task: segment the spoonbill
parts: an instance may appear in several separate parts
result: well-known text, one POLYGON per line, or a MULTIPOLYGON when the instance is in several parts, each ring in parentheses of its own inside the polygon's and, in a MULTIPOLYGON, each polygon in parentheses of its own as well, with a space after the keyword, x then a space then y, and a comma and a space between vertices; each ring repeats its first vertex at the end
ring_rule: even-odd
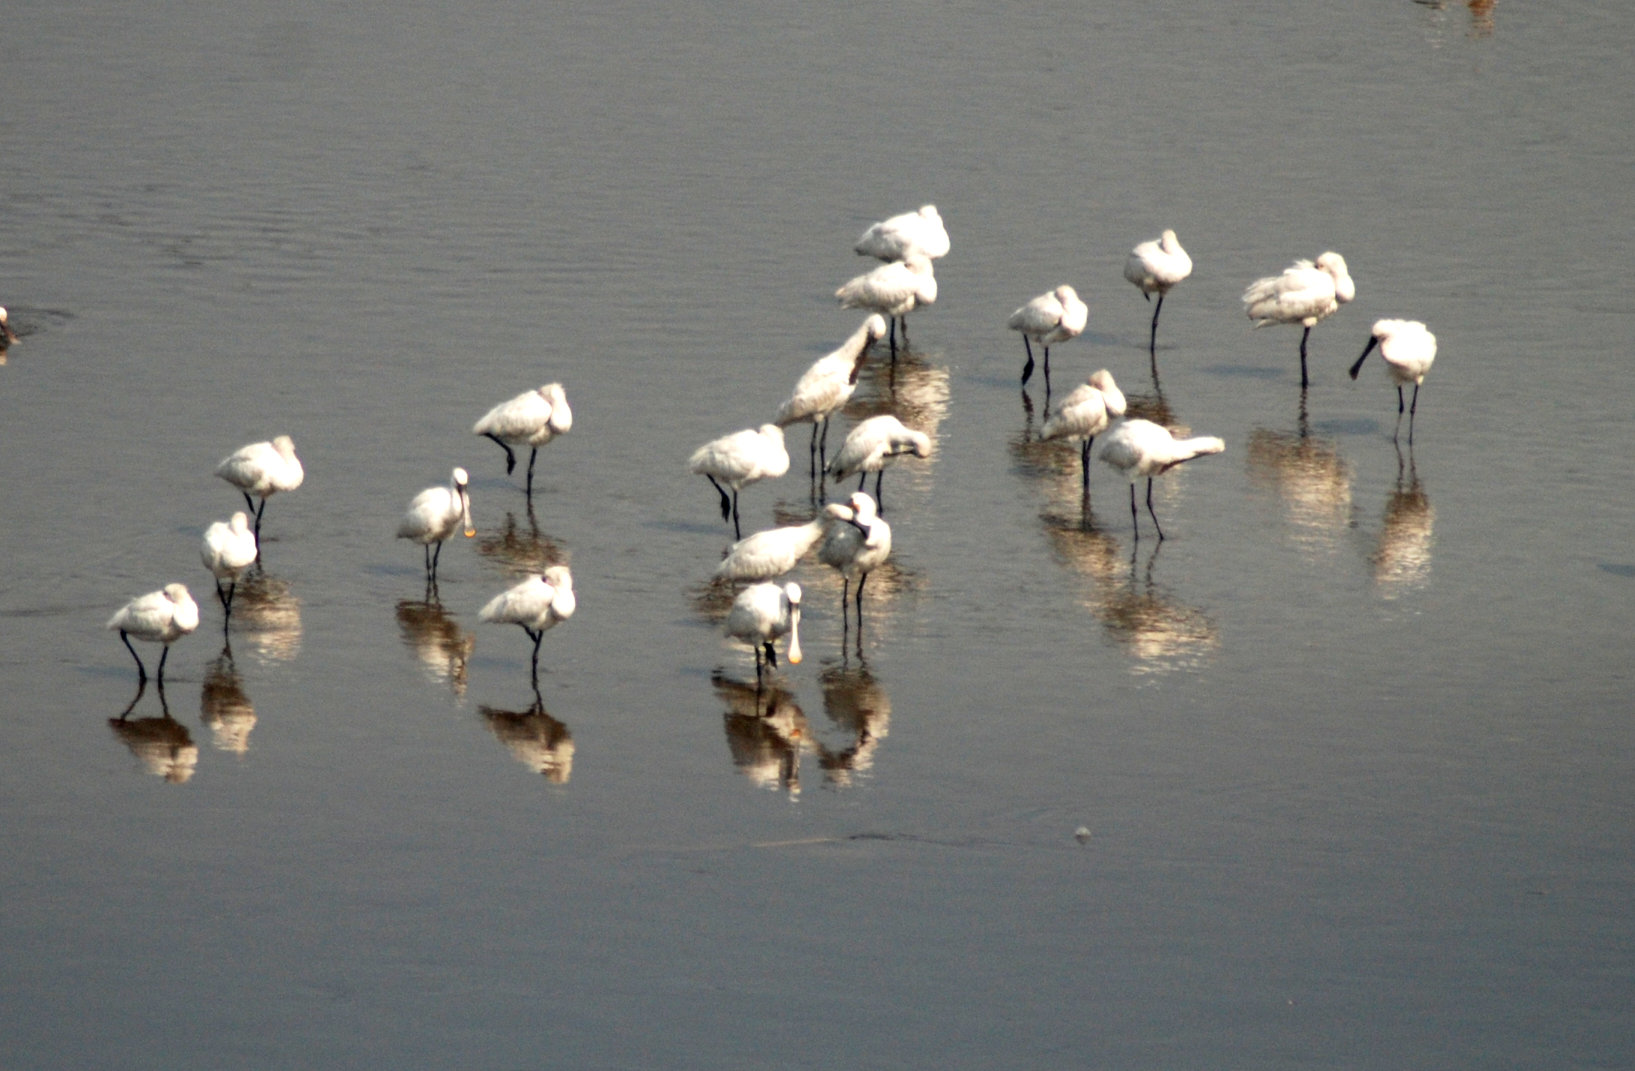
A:
POLYGON ((1312 327, 1355 297, 1356 289, 1344 259, 1340 254, 1330 251, 1320 255, 1315 262, 1298 260, 1280 275, 1261 278, 1247 288, 1242 297, 1246 313, 1257 328, 1271 324, 1300 324, 1304 327, 1300 347, 1303 389, 1308 383, 1306 359, 1307 340, 1312 327))
POLYGON ((1102 369, 1092 374, 1085 383, 1074 389, 1049 412, 1040 433, 1042 440, 1065 439, 1081 440, 1081 476, 1084 493, 1088 495, 1088 473, 1093 439, 1126 413, 1126 400, 1109 371, 1102 369))
POLYGON ((1362 353, 1349 370, 1350 379, 1355 380, 1365 359, 1377 346, 1391 378, 1396 385, 1399 400, 1398 419, 1399 424, 1404 407, 1403 386, 1411 382, 1415 385, 1412 400, 1408 407, 1410 425, 1409 442, 1412 443, 1414 417, 1419 389, 1434 360, 1437 346, 1435 337, 1423 322, 1394 319, 1380 319, 1373 324, 1371 337, 1362 353))
POLYGON ((864 491, 852 493, 847 503, 831 503, 824 510, 831 523, 818 552, 819 560, 839 571, 843 579, 842 614, 846 620, 849 582, 855 577, 857 581, 855 600, 858 625, 861 630, 863 588, 869 573, 887 560, 891 552, 892 536, 890 526, 878 515, 875 501, 864 491))
POLYGON ((826 439, 830 418, 842 409, 854 394, 862 366, 874 343, 887 333, 887 324, 878 313, 869 315, 858 329, 835 350, 813 363, 797 382, 790 397, 779 407, 774 419, 781 428, 803 421, 812 422, 812 436, 809 451, 813 477, 817 474, 819 452, 826 452, 826 439), (822 428, 822 442, 820 447, 819 424, 822 428))
POLYGON ((270 441, 245 445, 221 461, 215 469, 215 474, 241 490, 254 519, 253 529, 258 545, 263 512, 268 498, 275 493, 299 489, 304 479, 304 470, 289 435, 280 435, 270 441), (255 497, 261 500, 258 508, 255 497))
POLYGON ((942 258, 950 251, 950 240, 935 204, 925 204, 916 211, 896 215, 875 223, 865 230, 854 246, 855 253, 888 262, 904 259, 912 253, 917 252, 930 259, 942 258))
POLYGON ((862 490, 869 471, 876 474, 875 501, 881 503, 880 491, 883 469, 905 453, 922 459, 930 456, 931 444, 929 436, 906 426, 892 414, 881 414, 862 421, 850 431, 827 470, 837 480, 860 474, 858 490, 862 490))
POLYGON ((201 544, 201 559, 215 579, 216 592, 225 614, 229 616, 238 578, 258 557, 258 547, 246 513, 237 510, 227 522, 216 521, 206 528, 201 544), (228 581, 228 587, 223 591, 222 580, 228 581))
POLYGON ((689 461, 690 471, 707 477, 720 495, 723 520, 732 518, 736 540, 742 538, 738 509, 738 494, 742 488, 761 480, 785 475, 790 465, 782 427, 768 423, 756 428, 742 430, 704 444, 692 454, 689 461))
POLYGON ((9 315, 5 307, 0 307, 0 351, 8 346, 19 341, 17 336, 12 329, 9 323, 9 315))
POLYGON ((1152 485, 1154 477, 1164 474, 1178 465, 1202 456, 1220 453, 1226 448, 1223 440, 1217 437, 1195 437, 1177 440, 1167 428, 1144 419, 1128 419, 1120 422, 1107 436, 1100 457, 1130 480, 1130 500, 1135 538, 1140 538, 1136 503, 1135 482, 1144 476, 1147 480, 1146 503, 1160 541, 1165 537, 1152 506, 1152 485))
POLYGON ((843 307, 865 309, 881 314, 889 320, 888 336, 892 355, 896 354, 897 323, 901 321, 905 347, 909 344, 905 316, 917 307, 932 305, 937 299, 938 287, 930 258, 921 253, 911 251, 904 260, 886 263, 845 283, 834 294, 843 307))
POLYGON ((725 634, 748 643, 755 649, 758 688, 761 681, 764 662, 775 668, 777 663, 774 641, 785 635, 789 636, 787 655, 790 664, 799 664, 802 658, 798 632, 802 592, 799 584, 791 582, 781 585, 764 581, 748 587, 738 594, 727 617, 725 634))
POLYGON ((1072 339, 1081 334, 1087 325, 1088 307, 1078 296, 1073 287, 1065 284, 1032 299, 1012 313, 1007 322, 1007 327, 1022 332, 1027 358, 1020 378, 1024 386, 1030 378, 1034 368, 1030 339, 1039 341, 1044 348, 1043 365, 1047 394, 1050 390, 1049 349, 1051 344, 1072 339))
POLYGON ((1193 266, 1191 258, 1179 242, 1174 229, 1165 229, 1159 239, 1139 243, 1129 254, 1124 269, 1124 278, 1141 290, 1145 299, 1149 301, 1155 292, 1159 297, 1152 318, 1149 345, 1149 355, 1155 355, 1157 325, 1165 295, 1169 290, 1189 276, 1193 266))
POLYGON ((806 557, 824 536, 828 523, 822 515, 808 522, 759 531, 733 544, 714 572, 716 579, 731 581, 768 581, 789 572, 802 558, 806 557))
POLYGON ((110 618, 105 627, 119 632, 120 638, 135 659, 139 670, 139 685, 145 685, 147 675, 141 659, 130 642, 131 635, 144 641, 161 643, 165 646, 155 673, 162 688, 163 671, 171 644, 181 637, 195 630, 200 622, 199 608, 184 584, 171 582, 162 589, 132 599, 110 618))
POLYGON ((540 574, 533 575, 496 596, 479 610, 479 618, 486 622, 518 624, 533 642, 532 663, 533 678, 537 686, 537 668, 539 649, 543 634, 557 624, 571 617, 577 608, 571 571, 564 565, 551 565, 540 574))
POLYGON ((531 499, 533 471, 538 448, 572 429, 573 415, 561 383, 553 382, 523 393, 497 405, 474 424, 472 433, 491 439, 505 450, 507 476, 514 471, 515 459, 511 444, 530 446, 530 454, 526 481, 527 497, 531 499))
POLYGON ((469 539, 476 534, 471 517, 468 487, 469 477, 465 468, 454 467, 449 485, 432 487, 421 491, 413 498, 397 532, 397 536, 421 544, 425 549, 425 561, 428 584, 435 584, 437 565, 443 542, 463 526, 464 535, 469 539))

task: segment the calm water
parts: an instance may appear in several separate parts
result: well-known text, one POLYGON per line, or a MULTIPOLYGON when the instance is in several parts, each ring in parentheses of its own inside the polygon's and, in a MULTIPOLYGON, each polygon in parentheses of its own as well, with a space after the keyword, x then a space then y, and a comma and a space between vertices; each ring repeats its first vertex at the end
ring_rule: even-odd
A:
MULTIPOLYGON (((297 3, 266 9, 15 4, 0 42, 0 296, 22 338, 0 366, 0 859, 0 1063, 9 1068, 1627 1067, 1635 1057, 1630 636, 1635 634, 1635 494, 1602 445, 1628 439, 1634 137, 1627 81, 1635 12, 1623 3, 1376 4, 771 6, 612 3, 566 15, 539 5, 297 3), (694 445, 767 418, 803 368, 857 326, 828 296, 865 265, 849 246, 868 221, 933 201, 954 238, 894 379, 875 361, 846 421, 889 408, 936 437, 933 458, 886 474, 896 561, 872 583, 864 634, 841 634, 838 579, 805 566, 807 659, 756 700, 750 655, 723 640, 706 578, 727 541, 709 486, 684 470, 694 445), (1052 352, 1057 390, 1107 366, 1146 413, 1227 440, 1227 452, 1176 472, 1155 497, 1169 540, 1131 539, 1125 486, 1099 465, 1084 509, 1073 448, 1037 444, 1043 384, 1019 395, 1011 308, 1064 281, 1089 300, 1091 329, 1052 352), (238 501, 210 470, 233 447, 289 432, 309 477, 266 510, 264 565, 225 638, 196 544, 238 501), (1312 332, 1312 388, 1301 403, 1295 329, 1251 330, 1237 303, 1246 282, 1333 247, 1349 259, 1359 298, 1312 332), (532 517, 498 450, 468 430, 490 404, 553 378, 567 384, 577 426, 541 453, 532 517), (123 600, 177 578, 192 586, 206 618, 128 715, 134 667, 103 621, 123 600), (528 566, 571 561, 580 612, 546 638, 537 704, 520 631, 477 624, 475 609, 528 566), (1442 343, 1408 449, 1380 366, 1345 379, 1376 317, 1425 319, 1442 343), (410 495, 470 467, 479 537, 446 548, 436 603, 426 602, 418 549, 390 537, 410 495), (1118 274, 1128 248, 1174 226, 1198 265, 1165 304, 1155 378, 1144 348, 1150 308, 1118 274)), ((804 429, 792 430, 792 475, 744 492, 745 529, 811 516, 804 429)))

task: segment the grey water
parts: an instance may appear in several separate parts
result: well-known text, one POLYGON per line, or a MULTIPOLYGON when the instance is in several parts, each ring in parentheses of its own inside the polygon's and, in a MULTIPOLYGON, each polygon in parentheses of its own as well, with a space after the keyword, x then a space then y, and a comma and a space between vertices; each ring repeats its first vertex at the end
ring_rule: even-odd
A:
MULTIPOLYGON (((1635 124, 1629 91, 1635 8, 1614 1, 1332 4, 495 4, 69 5, 20 2, 0 33, 0 298, 18 334, 0 378, 0 1065, 9 1068, 1628 1067, 1635 1058, 1631 636, 1635 636, 1635 492, 1620 443, 1630 441, 1635 124), (858 325, 831 292, 868 266, 850 247, 868 222, 927 203, 939 206, 953 243, 896 368, 877 351, 843 420, 890 410, 934 437, 932 457, 885 473, 894 562, 869 583, 864 628, 842 628, 839 578, 803 564, 805 662, 781 665, 758 695, 750 651, 725 640, 709 572, 731 537, 686 455, 704 440, 767 420, 804 368, 858 325), (1082 501, 1075 448, 1036 441, 1046 400, 1004 318, 1026 299, 1066 281, 1090 303, 1089 330, 1051 351, 1056 394, 1105 366, 1142 413, 1228 446, 1159 480, 1154 501, 1168 539, 1132 534, 1127 484, 1099 462, 1082 501), (234 447, 290 433, 308 478, 266 506, 262 563, 226 627, 196 550, 203 528, 243 505, 211 469, 234 447), (1237 300, 1246 283, 1331 248, 1347 257, 1359 296, 1311 332, 1311 389, 1300 392, 1296 328, 1251 329, 1237 300), (471 424, 493 403, 553 379, 566 384, 576 426, 540 452, 533 504, 471 424), (135 666, 104 621, 126 600, 180 579, 205 618, 135 703, 135 666), (484 601, 545 561, 572 565, 579 612, 544 638, 537 698, 521 631, 477 622, 484 601), (1381 317, 1425 320, 1441 343, 1409 437, 1376 357, 1354 384, 1344 373, 1381 317), (392 537, 410 496, 468 467, 478 536, 449 543, 428 593, 418 548, 392 537), (1149 306, 1119 273, 1128 249, 1173 226, 1197 268, 1168 298, 1149 359, 1149 306)), ((790 429, 791 473, 743 491, 745 531, 813 515, 804 428, 790 429)))

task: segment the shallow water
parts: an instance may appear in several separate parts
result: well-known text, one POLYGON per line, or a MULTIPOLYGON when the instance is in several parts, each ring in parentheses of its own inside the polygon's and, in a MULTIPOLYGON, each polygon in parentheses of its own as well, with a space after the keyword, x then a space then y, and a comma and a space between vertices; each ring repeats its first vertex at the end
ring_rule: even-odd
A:
MULTIPOLYGON (((0 744, 13 759, 0 783, 0 1063, 7 1067, 272 1067, 1627 1066, 1632 1055, 1629 636, 1635 633, 1634 498, 1602 445, 1627 433, 1629 172, 1635 153, 1622 58, 1635 18, 1622 4, 1239 6, 1202 18, 1193 6, 763 10, 620 3, 572 14, 430 3, 254 11, 191 4, 142 16, 25 4, 1 38, 0 296, 22 338, 0 365, 0 744), (871 363, 844 422, 889 409, 934 436, 934 455, 885 474, 895 561, 871 582, 864 631, 841 631, 838 578, 804 565, 806 657, 755 698, 751 655, 724 640, 708 575, 728 540, 709 485, 685 472, 693 446, 768 418, 805 366, 857 327, 828 295, 867 266, 849 247, 868 221, 934 201, 953 235, 936 306, 910 317, 911 352, 871 363), (1036 442, 1044 385, 1020 393, 1011 308, 1064 281, 1090 303, 1090 329, 1051 353, 1057 392, 1107 366, 1142 413, 1228 444, 1160 481, 1153 500, 1170 539, 1132 538, 1126 485, 1098 464, 1085 509, 1074 448, 1036 442), (267 506, 263 568, 224 631, 195 548, 205 526, 241 503, 210 470, 238 444, 292 434, 308 481, 267 506), (1237 302, 1246 282, 1332 247, 1346 254, 1359 297, 1311 333, 1312 389, 1301 399, 1294 329, 1251 330, 1237 302), (576 427, 540 453, 532 516, 499 451, 468 429, 492 403, 553 378, 567 384, 576 427), (133 666, 104 621, 123 600, 180 578, 206 619, 131 710, 133 666), (580 610, 545 638, 537 703, 519 630, 479 625, 475 610, 523 569, 570 561, 580 610), (1408 448, 1381 366, 1344 376, 1379 317, 1423 318, 1441 341, 1408 448), (410 496, 470 468, 479 536, 448 547, 430 600, 416 548, 390 538, 410 496), (1172 225, 1198 266, 1164 304, 1155 375, 1145 347, 1151 309, 1118 274, 1128 248, 1172 225)), ((811 516, 805 428, 794 428, 790 476, 743 492, 745 530, 811 516)))

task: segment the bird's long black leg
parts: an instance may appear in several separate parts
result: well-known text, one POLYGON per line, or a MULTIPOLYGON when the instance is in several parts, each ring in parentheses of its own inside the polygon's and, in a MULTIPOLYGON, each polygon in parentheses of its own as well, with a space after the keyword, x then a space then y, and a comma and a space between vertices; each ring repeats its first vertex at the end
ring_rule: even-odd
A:
POLYGON ((819 454, 820 468, 826 470, 827 465, 826 454, 826 446, 827 432, 831 418, 826 416, 823 421, 822 433, 819 443, 819 454))
POLYGON ((1083 495, 1089 496, 1088 474, 1091 458, 1091 446, 1094 436, 1086 439, 1081 449, 1081 480, 1083 495))
POLYGON ((120 630, 120 637, 136 662, 139 670, 139 684, 145 684, 147 676, 143 663, 135 649, 130 643, 127 634, 125 630, 120 630))
POLYGON ((716 480, 713 475, 705 474, 720 496, 721 501, 720 506, 723 521, 730 519, 732 499, 716 480))
POLYGON ((161 689, 163 685, 163 677, 164 669, 170 648, 169 644, 163 644, 162 653, 156 671, 156 679, 161 689))
POLYGON ((860 577, 858 586, 853 599, 856 613, 859 635, 861 635, 863 616, 863 591, 868 575, 866 571, 860 577))
POLYGON ((537 454, 537 447, 533 447, 531 451, 526 480, 526 496, 531 501, 532 484, 534 473, 534 467, 537 454))
POLYGON ((742 539, 740 524, 738 504, 738 492, 734 490, 731 502, 731 512, 734 528, 736 541, 742 539))
POLYGON ((812 479, 816 479, 819 430, 819 425, 823 421, 815 421, 812 426, 809 447, 809 471, 812 479))
POLYGON ((509 475, 513 472, 515 463, 515 456, 509 445, 497 436, 491 433, 485 432, 484 436, 489 438, 503 449, 506 455, 506 474, 509 475))
POLYGON ((440 560, 440 555, 443 542, 440 540, 435 543, 435 549, 432 554, 431 565, 431 574, 434 581, 435 581, 440 560))
POLYGON ((883 498, 881 491, 881 486, 883 475, 883 468, 876 472, 875 494, 874 495, 878 511, 884 513, 883 498))
POLYGON ((1309 337, 1310 328, 1306 327, 1303 331, 1300 347, 1301 371, 1302 375, 1301 380, 1301 385, 1304 390, 1308 385, 1307 362, 1307 341, 1309 337))
POLYGON ((1027 358, 1021 374, 1021 384, 1025 386, 1028 382, 1034 370, 1034 361, 1028 336, 1024 333, 1023 337, 1027 358))
POLYGON ((1156 330, 1164 298, 1164 294, 1160 293, 1151 323, 1151 329, 1149 345, 1149 352, 1150 356, 1155 358, 1156 346, 1156 330))
POLYGON ((1135 483, 1132 479, 1130 486, 1130 503, 1132 518, 1132 524, 1134 532, 1134 540, 1139 541, 1139 526, 1136 499, 1135 483))
POLYGON ((1147 483, 1146 504, 1155 526, 1160 541, 1166 539, 1153 509, 1152 497, 1153 491, 1153 480, 1149 477, 1147 483))
POLYGON ((1043 358, 1043 370, 1046 390, 1047 408, 1048 406, 1048 400, 1051 393, 1050 371, 1049 358, 1049 346, 1045 344, 1043 358))
POLYGON ((894 315, 890 320, 888 331, 888 339, 892 361, 894 365, 897 353, 896 337, 897 319, 894 315))
POLYGON ((543 630, 528 630, 533 640, 533 649, 531 663, 531 676, 535 687, 537 690, 538 661, 540 645, 543 635, 543 630))

